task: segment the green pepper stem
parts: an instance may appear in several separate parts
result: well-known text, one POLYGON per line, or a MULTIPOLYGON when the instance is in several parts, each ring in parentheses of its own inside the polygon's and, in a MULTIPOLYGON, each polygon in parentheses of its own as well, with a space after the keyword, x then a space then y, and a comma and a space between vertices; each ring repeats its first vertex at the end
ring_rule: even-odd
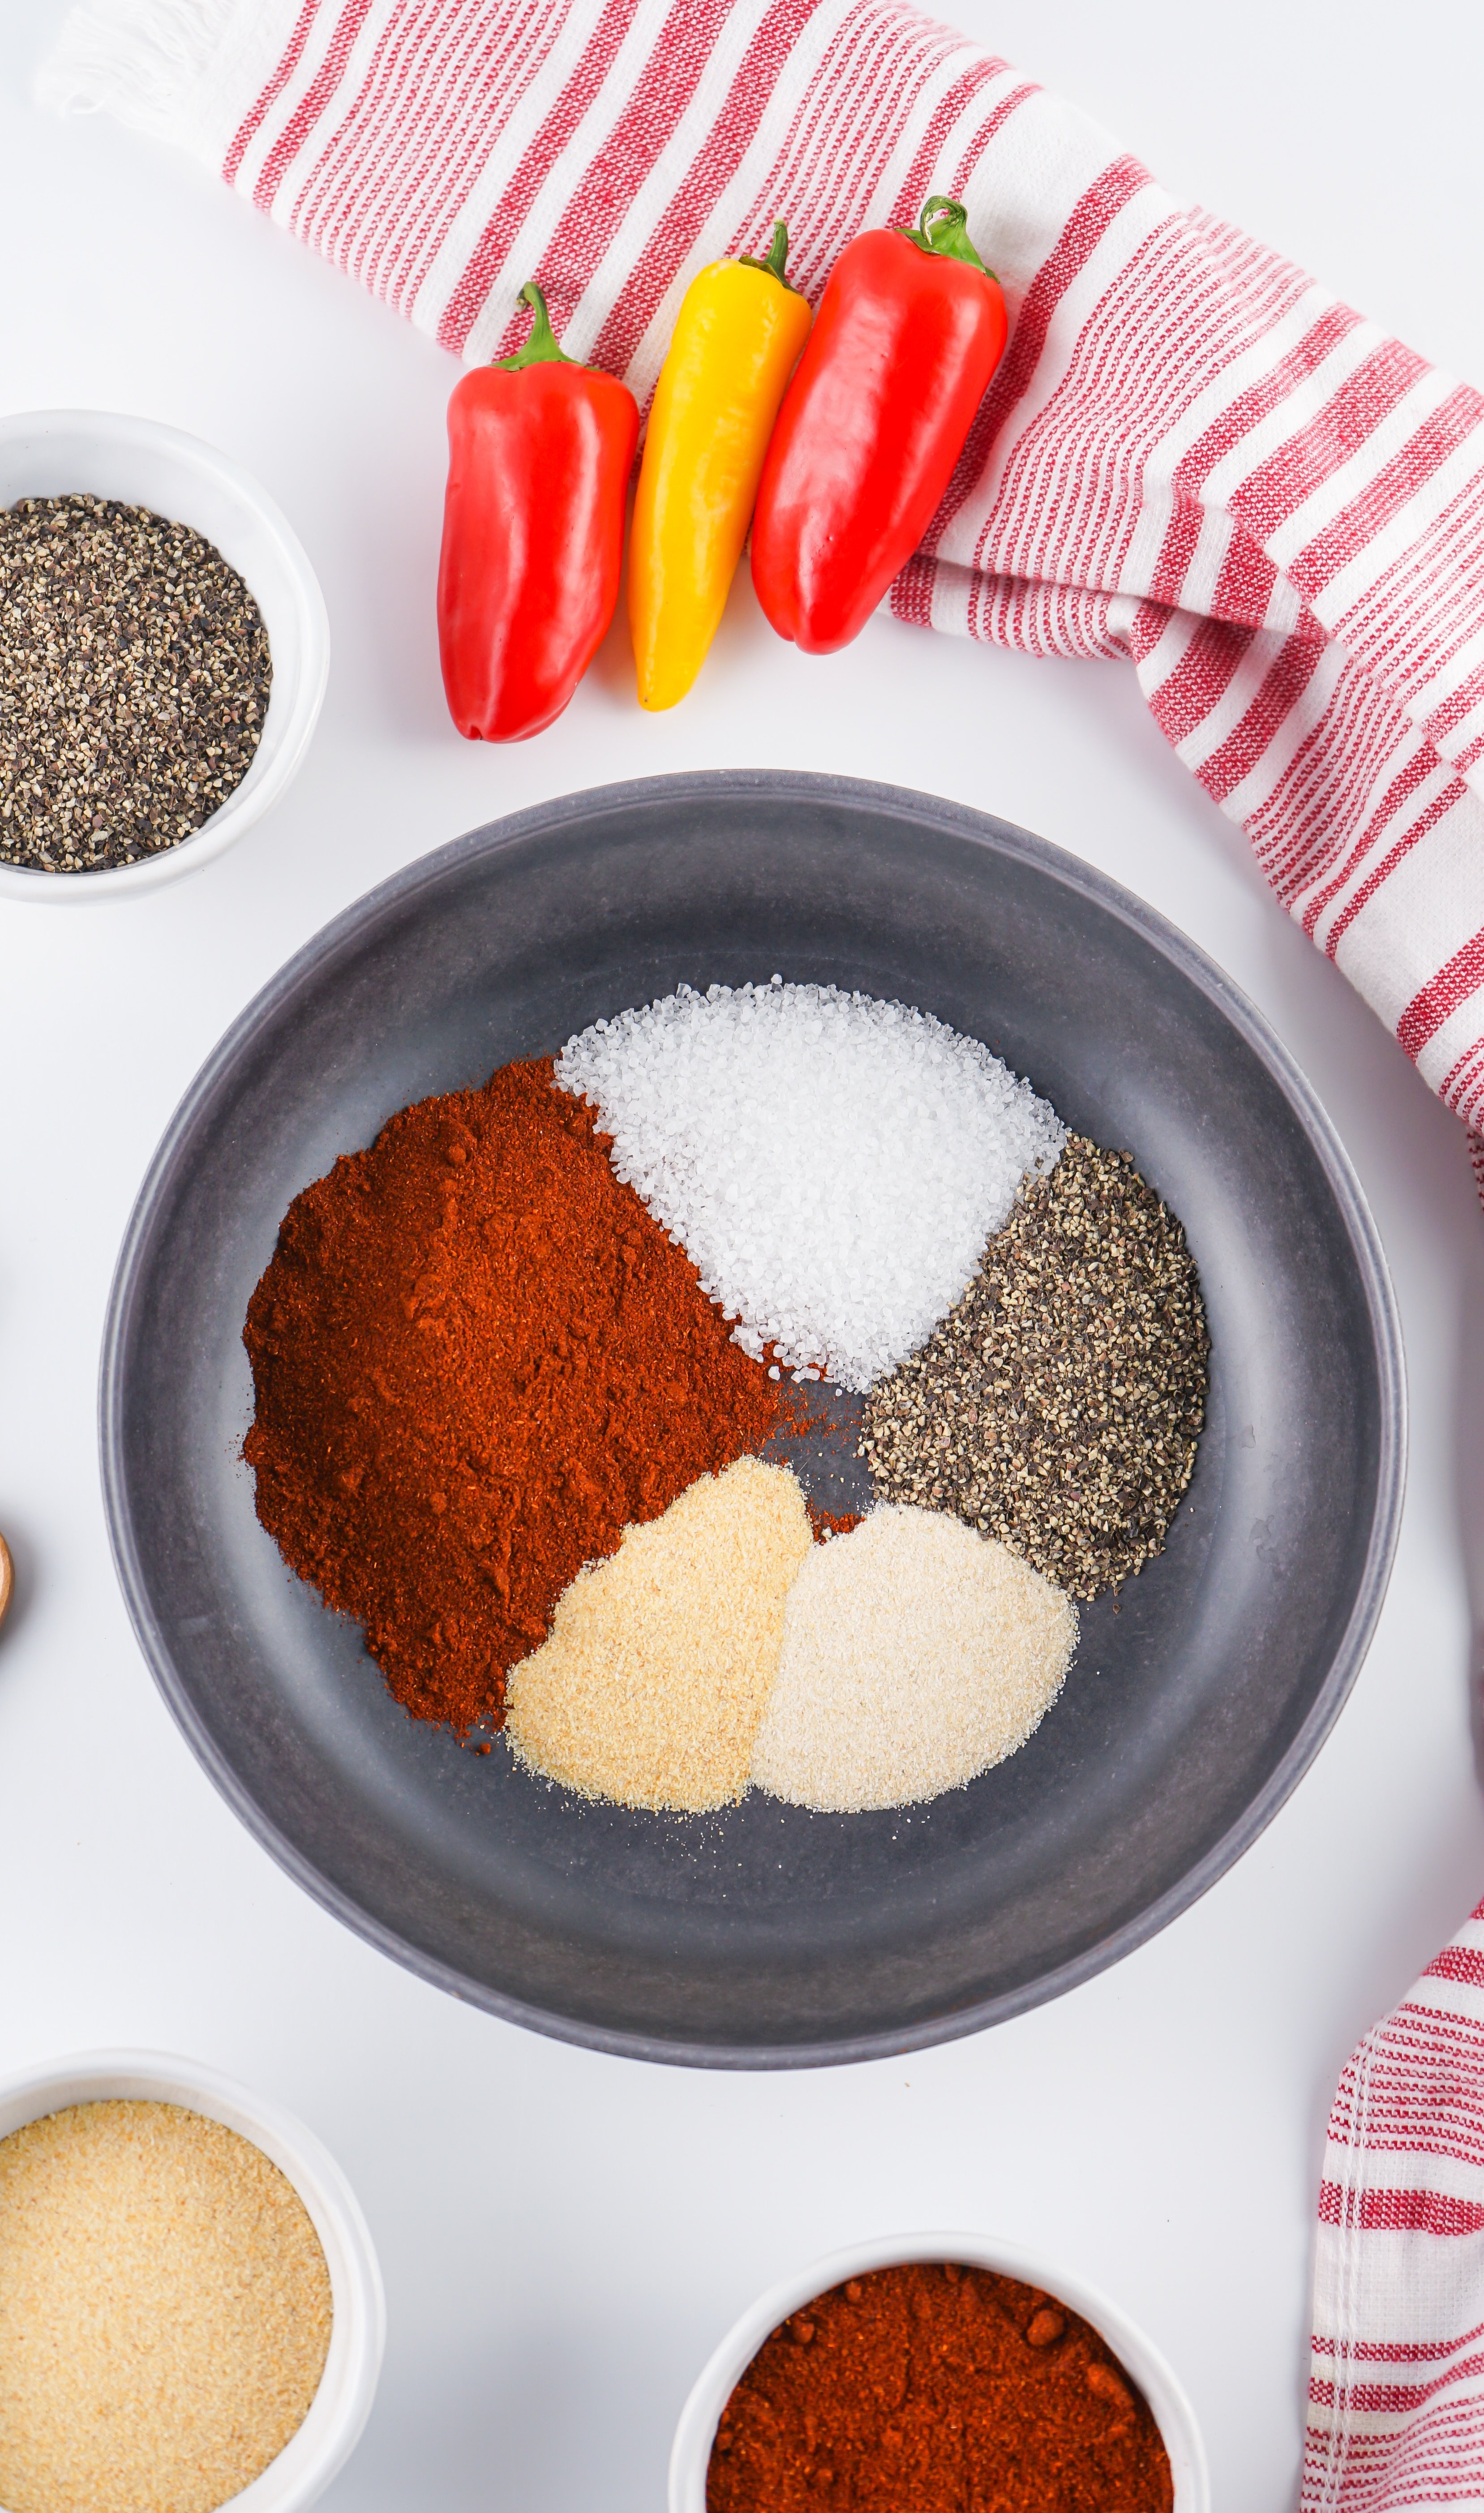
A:
POLYGON ((917 229, 900 230, 914 244, 926 252, 960 261, 982 270, 993 278, 969 237, 967 230, 967 213, 963 204, 946 196, 931 196, 924 204, 917 229))
POLYGON ((782 219, 775 220, 772 243, 765 259, 747 256, 739 257, 742 265, 759 270, 775 278, 792 293, 798 293, 786 278, 785 267, 788 245, 786 223, 782 219))
POLYGON ((548 362, 579 363, 563 351, 553 332, 542 290, 533 281, 525 284, 519 292, 519 300, 532 308, 534 317, 531 332, 525 343, 508 358, 491 362, 502 371, 519 371, 536 364, 548 362))

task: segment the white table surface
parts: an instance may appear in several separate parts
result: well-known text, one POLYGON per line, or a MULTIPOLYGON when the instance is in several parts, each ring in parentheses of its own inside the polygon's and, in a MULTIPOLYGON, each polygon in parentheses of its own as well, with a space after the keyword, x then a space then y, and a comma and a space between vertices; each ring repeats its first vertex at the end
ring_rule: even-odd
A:
MULTIPOLYGON (((767 2282, 831 2246, 889 2228, 973 2225, 1038 2247, 1110 2291, 1167 2350, 1194 2395, 1223 2513, 1273 2513, 1293 2496, 1304 2378, 1312 2213, 1327 2105, 1344 2056, 1484 1892, 1484 1819, 1472 1706, 1484 1591, 1484 1236, 1461 1134, 1359 1000, 1270 901, 1244 844, 1173 759, 1120 666, 1035 663, 879 620, 841 658, 809 663, 769 634, 743 579, 698 692, 670 716, 641 716, 616 636, 557 729, 511 751, 463 744, 445 719, 430 619, 452 361, 187 162, 99 120, 56 124, 30 108, 29 73, 62 13, 53 0, 7 0, 0 12, 0 409, 78 404, 146 413, 211 439, 255 471, 287 510, 323 579, 336 645, 329 698, 311 755, 287 800, 216 866, 140 900, 60 913, 0 901, 0 1511, 18 1561, 19 1602, 0 1643, 0 2070, 99 2043, 177 2048, 295 2106, 340 2156, 367 2211, 388 2284, 389 2352, 370 2430, 326 2502, 337 2513, 656 2513, 676 2412, 713 2340, 767 2282), (1045 2009, 905 2062, 751 2077, 598 2057, 499 2023, 412 1978, 326 1916, 254 1845, 197 1767, 143 1667, 109 1567, 95 1456, 96 1357, 115 1247, 157 1135, 220 1031, 291 952, 365 888, 467 826, 563 790, 658 771, 756 763, 836 770, 928 787, 999 813, 1084 856, 1175 918, 1253 995, 1314 1082, 1371 1197, 1402 1304, 1413 1409, 1410 1488, 1394 1579, 1368 1664, 1323 1755, 1256 1848, 1193 1909, 1125 1963, 1045 2009)), ((1252 0, 1238 19, 1175 0, 955 0, 959 22, 1101 116, 1169 182, 1274 242, 1436 360, 1484 380, 1478 116, 1484 16, 1447 0, 1252 0)))

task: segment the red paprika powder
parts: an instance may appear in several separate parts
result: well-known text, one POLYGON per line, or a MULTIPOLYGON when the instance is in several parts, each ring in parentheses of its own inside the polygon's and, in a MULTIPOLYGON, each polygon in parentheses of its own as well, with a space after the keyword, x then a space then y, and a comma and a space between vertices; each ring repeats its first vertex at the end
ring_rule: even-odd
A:
POLYGON ((343 1157, 290 1206, 273 1258, 252 1296, 244 1336, 255 1377, 256 1415, 243 1451, 255 1473, 258 1516, 289 1563, 332 1607, 357 1619, 395 1697, 416 1717, 451 1723, 458 1733, 502 1724, 505 1673, 544 1638, 555 1602, 583 1564, 615 1552, 624 1524, 655 1519, 695 1480, 758 1448, 782 1415, 781 1387, 737 1345, 691 1264, 614 1172, 590 1107, 554 1087, 550 1059, 501 1067, 485 1088, 428 1098, 393 1116, 371 1149, 343 1157))
POLYGON ((1169 2458, 1147 2405, 1124 2369, 1092 2326, 1048 2294, 997 2274, 954 2264, 915 2263, 875 2271, 826 2293, 772 2334, 737 2384, 719 2421, 706 2479, 707 2513, 1172 2513, 1173 2481, 1169 2458))

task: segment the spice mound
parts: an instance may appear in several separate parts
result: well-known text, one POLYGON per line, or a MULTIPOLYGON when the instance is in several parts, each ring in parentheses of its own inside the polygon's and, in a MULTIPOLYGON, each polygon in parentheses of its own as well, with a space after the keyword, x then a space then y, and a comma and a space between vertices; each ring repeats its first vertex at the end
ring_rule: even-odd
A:
POLYGON ((703 1289, 737 1323, 738 1341, 752 1354, 860 1392, 921 1343, 969 1280, 989 1234, 1004 1221, 1023 1177, 1054 1162, 1065 1133, 1055 1112, 984 1047, 918 1010, 856 993, 776 979, 771 985, 690 989, 594 1025, 569 1041, 555 1067, 560 1086, 593 1101, 613 1138, 616 1167, 697 1263, 703 1289))
POLYGON ((1207 1388, 1205 1312, 1183 1230, 1128 1159, 1080 1139, 983 1047, 903 1005, 778 982, 679 994, 583 1032, 557 1058, 501 1066, 484 1088, 421 1100, 294 1200, 245 1322, 257 1410, 244 1445, 261 1523, 326 1604, 357 1620, 396 1700, 484 1750, 505 1722, 519 1763, 582 1794, 659 1812, 719 1809, 757 1785, 788 1803, 837 1815, 909 1805, 964 1785, 1023 1746, 1062 1690, 1079 1636, 1076 1607, 1158 1551, 1190 1474, 1207 1388), (831 1439, 866 1458, 876 1505, 857 1519, 862 1491, 829 1479, 831 1439))
POLYGON ((273 1258, 252 1296, 244 1335, 256 1389, 256 1417, 245 1442, 260 1520, 292 1567, 333 1607, 356 1618, 393 1695, 413 1715, 469 1730, 502 1723, 507 1670, 545 1640, 556 1602, 583 1567, 617 1552, 625 1526, 658 1519, 688 1487, 758 1449, 781 1417, 781 1389, 736 1345, 689 1261, 616 1175, 590 1109, 553 1086, 549 1060, 502 1066, 484 1089, 427 1098, 393 1116, 371 1149, 344 1157, 290 1206, 273 1258))
POLYGON ((964 1784, 1023 1745, 1061 1690, 1077 1640, 1078 1618, 1070 1600, 998 1542, 986 1540, 947 1516, 912 1507, 885 1506, 871 1513, 851 1533, 813 1549, 788 1595, 778 1675, 759 1728, 752 1768, 756 1782, 783 1800, 823 1811, 852 1812, 913 1803, 964 1784))
POLYGON ((814 1545, 802 1493, 791 1471, 747 1457, 691 1487, 651 1526, 627 1529, 614 1558, 581 1574, 557 1607, 550 1640, 512 1672, 506 1729, 518 1758, 582 1793, 653 1809, 704 1811, 741 1798, 748 1786, 754 1739, 780 1658, 786 1594, 814 1545))
POLYGON ((706 2513, 798 2513, 826 2501, 835 2513, 1172 2513, 1174 2491, 1170 2459, 1150 2411, 1129 2373, 1092 2326, 1046 2294, 997 2274, 953 2263, 914 2263, 867 2273, 819 2297, 769 2335, 722 2410, 706 2477, 706 2513))
POLYGON ((866 1402, 862 1451, 881 1497, 946 1511, 1002 1541, 1069 1593, 1088 1600, 1119 1584, 1161 1549, 1191 1474, 1206 1398, 1209 1340, 1196 1270, 1181 1225, 1127 1156, 1071 1136, 1049 1177, 1028 1179, 964 1295, 920 1351, 875 1388, 866 1402))
POLYGON ((303 2205, 284 2174, 256 2146, 220 2124, 168 2102, 108 2100, 79 2104, 29 2124, 0 2141, 0 2501, 9 2513, 213 2513, 263 2472, 304 2421, 323 2373, 333 2320, 330 2280, 322 2249, 303 2205))
POLYGON ((130 864, 186 839, 226 801, 252 766, 267 711, 272 668, 266 630, 253 595, 212 543, 185 526, 117 501, 79 495, 27 499, 0 512, 0 861, 47 872, 79 874, 130 864))

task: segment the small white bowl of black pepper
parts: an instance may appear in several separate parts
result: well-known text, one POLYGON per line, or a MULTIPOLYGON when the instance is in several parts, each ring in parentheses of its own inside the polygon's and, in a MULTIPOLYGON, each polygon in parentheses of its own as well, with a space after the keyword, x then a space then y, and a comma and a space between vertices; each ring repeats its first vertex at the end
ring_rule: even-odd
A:
POLYGON ((146 419, 99 412, 54 411, 0 417, 0 898, 60 904, 144 890, 209 863, 279 799, 302 761, 323 702, 331 653, 325 602, 304 551, 277 505, 245 470, 203 441, 146 419))

